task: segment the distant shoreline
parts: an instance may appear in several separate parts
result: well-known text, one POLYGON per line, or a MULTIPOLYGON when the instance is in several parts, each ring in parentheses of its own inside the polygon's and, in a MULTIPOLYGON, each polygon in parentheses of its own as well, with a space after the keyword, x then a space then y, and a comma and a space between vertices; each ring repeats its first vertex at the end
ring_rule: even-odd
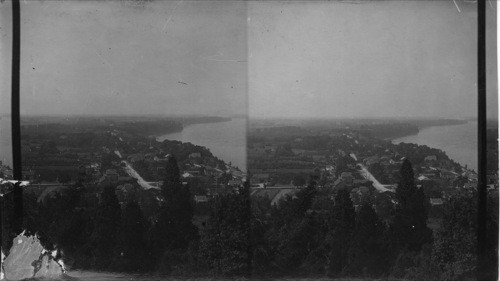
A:
POLYGON ((424 129, 425 129, 433 127, 455 126, 467 124, 471 122, 473 122, 469 120, 463 120, 463 122, 459 123, 446 123, 440 124, 426 125, 418 126, 417 132, 415 133, 407 134, 403 134, 399 136, 393 136, 386 138, 383 139, 393 142, 392 141, 397 139, 402 138, 419 135, 418 134, 424 129))
POLYGON ((157 142, 170 141, 179 141, 184 143, 188 142, 194 145, 206 148, 215 156, 234 167, 238 167, 240 170, 245 171, 247 165, 244 154, 247 148, 245 144, 246 140, 245 129, 246 119, 242 118, 234 118, 226 121, 221 120, 217 122, 192 124, 197 126, 188 127, 189 125, 185 127, 186 130, 181 133, 169 133, 152 136, 157 142))
MULTIPOLYGON (((454 143, 453 141, 449 140, 443 142, 436 138, 429 138, 428 132, 423 133, 422 137, 418 136, 424 130, 430 129, 431 131, 442 130, 449 130, 447 129, 436 129, 433 127, 440 127, 447 126, 451 127, 457 125, 467 126, 466 128, 475 124, 477 122, 469 121, 462 124, 455 124, 435 126, 429 126, 421 128, 418 134, 407 135, 402 137, 395 138, 390 140, 391 144, 397 145, 401 143, 410 143, 420 145, 425 145, 434 148, 442 150, 451 160, 459 164, 464 170, 466 165, 468 170, 477 172, 477 163, 471 162, 470 161, 471 158, 466 153, 464 157, 464 154, 466 151, 470 151, 470 146, 466 146, 467 142, 461 146, 457 149, 455 144, 449 145, 449 142, 454 143), (410 138, 410 140, 403 140, 407 138, 410 138)), ((453 131, 464 129, 457 128, 459 129, 449 129, 453 131)))
POLYGON ((181 130, 176 130, 168 132, 159 133, 151 134, 150 137, 154 137, 156 141, 163 142, 157 139, 160 138, 164 136, 176 133, 180 133, 187 127, 192 125, 203 124, 210 124, 215 123, 228 122, 233 120, 233 118, 219 117, 211 117, 209 118, 202 118, 205 120, 197 120, 196 122, 192 122, 194 121, 183 123, 181 120, 182 126, 181 130))

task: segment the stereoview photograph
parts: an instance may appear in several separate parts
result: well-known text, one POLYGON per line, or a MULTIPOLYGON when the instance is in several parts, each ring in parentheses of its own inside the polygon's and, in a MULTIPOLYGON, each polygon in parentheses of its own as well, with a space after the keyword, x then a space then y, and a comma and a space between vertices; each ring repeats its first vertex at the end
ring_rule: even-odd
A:
POLYGON ((0 278, 8 280, 462 280, 498 280, 498 121, 496 31, 496 1, 445 0, 441 1, 176 1, 142 0, 78 1, 11 1, 0 2, 0 116, 0 207, 2 264, 0 278), (481 6, 485 11, 486 83, 486 217, 478 217, 478 194, 481 171, 478 134, 482 130, 478 108, 478 83, 481 6), (485 245, 484 260, 478 263, 478 240, 485 245), (478 222, 485 222, 485 240, 478 239, 478 222), (16 56, 21 70, 16 75, 16 56))

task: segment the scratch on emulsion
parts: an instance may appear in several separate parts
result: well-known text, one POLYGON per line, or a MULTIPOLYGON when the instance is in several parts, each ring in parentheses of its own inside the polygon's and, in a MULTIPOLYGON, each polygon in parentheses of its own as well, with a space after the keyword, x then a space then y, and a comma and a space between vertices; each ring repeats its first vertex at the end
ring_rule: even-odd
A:
POLYGON ((169 16, 162 29, 162 32, 166 32, 167 27, 170 22, 172 18, 173 14, 177 8, 183 1, 183 0, 179 1, 178 1, 175 6, 172 10, 169 16))
POLYGON ((453 2, 457 9, 460 14, 461 12, 461 11, 455 0, 453 0, 453 2))

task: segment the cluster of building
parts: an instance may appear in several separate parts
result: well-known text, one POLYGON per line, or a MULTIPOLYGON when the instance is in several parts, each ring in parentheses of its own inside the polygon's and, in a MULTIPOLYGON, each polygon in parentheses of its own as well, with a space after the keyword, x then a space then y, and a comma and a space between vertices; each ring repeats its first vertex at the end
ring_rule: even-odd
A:
MULTIPOLYGON (((191 191, 194 195, 195 202, 200 203, 207 202, 210 197, 242 186, 246 179, 246 174, 239 170, 226 164, 224 167, 213 165, 212 157, 196 151, 187 154, 187 157, 177 159, 182 183, 190 186, 191 191)), ((162 186, 168 160, 170 156, 169 151, 166 151, 155 142, 151 144, 141 149, 134 145, 137 151, 133 153, 127 153, 124 151, 115 150, 115 154, 121 159, 120 166, 129 175, 140 178, 139 185, 144 176, 143 187, 157 189, 162 186)), ((116 135, 122 143, 125 137, 122 137, 119 132, 116 135)))
MULTIPOLYGON (((92 189, 101 186, 112 185, 116 187, 116 194, 121 204, 128 202, 132 198, 136 198, 141 206, 155 206, 144 202, 146 200, 161 200, 160 189, 163 183, 170 149, 169 145, 179 148, 185 154, 178 158, 182 184, 190 184, 195 201, 201 203, 207 202, 210 197, 220 194, 241 186, 246 179, 246 174, 235 168, 225 164, 208 153, 199 152, 201 148, 177 142, 172 144, 163 145, 152 138, 147 138, 118 129, 113 126, 107 126, 84 133, 71 131, 71 128, 62 128, 68 132, 53 134, 38 130, 25 130, 25 136, 22 140, 22 156, 23 179, 30 181, 31 190, 39 195, 42 201, 59 191, 71 186, 81 186, 92 189), (85 141, 77 137, 85 137, 85 141)), ((0 172, 3 178, 7 179, 12 177, 12 170, 0 164, 0 172)), ((99 200, 99 192, 94 192, 95 197, 88 200, 99 200)))
MULTIPOLYGON (((299 148, 303 138, 281 138, 279 142, 273 143, 271 139, 265 139, 257 141, 251 143, 248 153, 249 163, 249 175, 254 196, 275 196, 270 199, 277 203, 276 197, 284 194, 275 190, 288 190, 288 194, 293 190, 297 190, 307 185, 307 181, 314 180, 320 188, 334 192, 341 189, 347 189, 351 194, 354 205, 358 206, 367 199, 382 194, 395 203, 394 193, 399 181, 399 173, 405 156, 400 153, 396 145, 379 141, 374 141, 355 133, 345 133, 333 136, 342 139, 326 148, 311 149, 299 148), (298 184, 294 180, 297 176, 306 179, 298 184), (286 174, 288 182, 278 180, 283 179, 279 174, 286 174), (274 191, 259 191, 257 190, 269 189, 274 191)), ((440 155, 433 154, 419 155, 420 161, 413 163, 416 184, 426 192, 431 206, 438 206, 443 204, 443 200, 450 196, 456 191, 462 189, 475 189, 477 184, 477 173, 462 167, 458 169, 456 164, 440 155)), ((491 177, 489 188, 498 188, 498 175, 491 177)))

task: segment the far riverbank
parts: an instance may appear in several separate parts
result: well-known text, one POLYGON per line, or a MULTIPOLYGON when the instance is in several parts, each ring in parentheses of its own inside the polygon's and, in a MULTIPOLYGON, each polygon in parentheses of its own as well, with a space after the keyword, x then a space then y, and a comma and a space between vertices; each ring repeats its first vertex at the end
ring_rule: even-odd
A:
POLYGON ((233 118, 228 121, 222 122, 209 123, 199 124, 199 123, 186 126, 181 132, 172 133, 156 136, 156 140, 161 142, 166 139, 171 140, 175 140, 183 142, 189 142, 196 145, 203 146, 209 149, 213 155, 238 168, 242 171, 246 171, 246 129, 247 127, 245 118, 233 118))
POLYGON ((426 145, 430 147, 443 150, 453 160, 470 169, 477 171, 477 122, 471 121, 463 124, 442 126, 434 126, 422 128, 417 134, 403 137, 396 138, 391 140, 392 143, 397 144, 402 142, 409 143, 414 143, 420 145, 426 145))

